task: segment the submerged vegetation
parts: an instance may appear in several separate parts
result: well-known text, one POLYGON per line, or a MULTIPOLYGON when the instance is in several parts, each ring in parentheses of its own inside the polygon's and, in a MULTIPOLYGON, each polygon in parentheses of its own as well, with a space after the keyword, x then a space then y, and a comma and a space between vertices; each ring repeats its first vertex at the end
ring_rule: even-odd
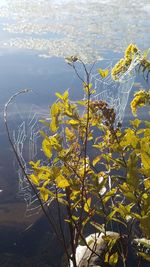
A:
MULTIPOLYGON (((105 101, 99 100, 93 100, 92 96, 95 92, 93 86, 90 82, 91 69, 89 72, 86 66, 80 59, 73 57, 67 59, 82 81, 85 97, 82 101, 72 102, 69 98, 69 92, 65 90, 64 94, 56 93, 57 100, 50 108, 50 120, 41 120, 41 122, 48 129, 40 132, 43 139, 41 147, 45 157, 45 162, 41 158, 36 162, 30 161, 30 174, 26 174, 40 201, 48 219, 53 228, 66 255, 67 259, 66 265, 75 267, 79 266, 83 266, 83 262, 78 263, 76 252, 79 245, 83 245, 87 247, 89 251, 88 259, 85 266, 90 266, 93 255, 97 257, 98 262, 98 266, 130 266, 130 250, 133 251, 135 261, 139 267, 143 259, 150 261, 150 183, 150 122, 140 120, 137 114, 137 107, 149 106, 150 102, 150 93, 143 90, 135 93, 134 98, 131 103, 131 108, 134 116, 138 117, 130 122, 130 126, 126 128, 120 128, 116 123, 116 115, 113 107, 110 107, 105 101), (50 199, 56 202, 56 206, 58 210, 58 226, 52 222, 46 207, 50 199), (81 78, 76 67, 77 62, 81 63, 84 68, 86 79, 81 78), (97 251, 97 238, 101 235, 105 243, 104 249, 97 251), (94 242, 87 241, 86 236, 90 227, 95 234, 94 242), (64 233, 63 228, 64 223, 68 225, 68 233, 67 238, 64 233), (63 206, 63 214, 61 211, 63 206)), ((124 58, 112 69, 112 77, 116 80, 121 74, 126 72, 137 53, 142 54, 136 46, 131 44, 126 50, 124 58)), ((142 58, 138 65, 143 67, 143 71, 149 72, 149 66, 145 54, 142 58)), ((103 78, 107 77, 108 71, 99 69, 99 74, 103 78)))

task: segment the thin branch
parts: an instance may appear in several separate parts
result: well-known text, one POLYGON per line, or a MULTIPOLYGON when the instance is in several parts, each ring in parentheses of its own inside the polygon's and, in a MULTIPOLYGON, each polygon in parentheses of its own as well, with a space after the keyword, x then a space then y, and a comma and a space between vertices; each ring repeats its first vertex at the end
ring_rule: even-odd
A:
POLYGON ((67 257, 68 263, 70 258, 71 259, 71 257, 69 255, 68 250, 66 244, 66 242, 63 230, 61 216, 60 204, 59 203, 58 196, 57 187, 55 187, 56 197, 57 206, 58 210, 58 217, 60 229, 61 234, 65 250, 67 257))
POLYGON ((11 102, 18 96, 22 94, 27 93, 31 91, 30 89, 25 89, 18 92, 11 96, 7 103, 5 104, 4 109, 3 118, 4 116, 4 121, 8 138, 10 144, 12 148, 19 165, 23 173, 32 189, 38 200, 44 214, 48 221, 48 222, 54 231, 58 239, 58 240, 63 248, 64 250, 64 244, 63 246, 62 241, 59 236, 57 229, 55 225, 52 221, 48 215, 43 203, 38 194, 35 188, 29 178, 27 173, 26 172, 25 168, 22 163, 20 159, 14 144, 11 138, 10 132, 8 124, 8 107, 11 102))

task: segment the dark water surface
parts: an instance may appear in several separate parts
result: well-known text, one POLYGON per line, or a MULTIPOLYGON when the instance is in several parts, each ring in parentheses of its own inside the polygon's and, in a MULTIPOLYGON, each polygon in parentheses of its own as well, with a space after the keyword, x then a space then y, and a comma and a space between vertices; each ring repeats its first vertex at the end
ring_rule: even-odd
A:
MULTIPOLYGON (((19 128, 22 122, 30 121, 34 115, 38 118, 49 117, 49 107, 55 99, 55 91, 62 92, 69 88, 70 95, 73 100, 83 98, 83 93, 81 89, 81 84, 72 70, 65 62, 64 57, 72 55, 78 55, 83 59, 85 63, 91 63, 96 60, 97 62, 95 69, 99 66, 103 68, 109 66, 111 61, 116 62, 123 54, 122 52, 128 44, 132 42, 137 44, 141 49, 145 49, 149 48, 150 33, 150 5, 149 0, 104 0, 86 0, 77 1, 65 0, 56 1, 46 0, 16 0, 10 1, 4 0, 0 0, 0 130, 0 241, 0 266, 11 267, 37 266, 35 267, 58 266, 61 254, 56 248, 58 245, 55 237, 41 213, 28 217, 24 214, 27 208, 23 197, 18 197, 19 186, 18 171, 13 152, 7 137, 3 121, 3 113, 4 105, 10 97, 12 95, 22 89, 27 88, 32 89, 32 92, 17 97, 10 106, 9 111, 9 123, 11 131, 11 135, 15 134, 18 135, 19 128), (54 256, 50 262, 50 255, 54 256), (56 264, 54 258, 59 259, 56 264), (43 248, 46 243, 46 249, 43 248)), ((125 111, 124 124, 132 117, 130 109, 128 104, 125 111)), ((150 86, 141 78, 137 78, 135 81, 145 88, 150 86)), ((135 90, 140 87, 133 86, 132 90, 129 95, 130 100, 135 90)), ((27 161, 31 159, 27 148, 27 155, 23 155, 27 161)), ((38 130, 38 128, 33 128, 33 132, 38 130)), ((35 119, 34 118, 31 126, 34 125, 35 119)))

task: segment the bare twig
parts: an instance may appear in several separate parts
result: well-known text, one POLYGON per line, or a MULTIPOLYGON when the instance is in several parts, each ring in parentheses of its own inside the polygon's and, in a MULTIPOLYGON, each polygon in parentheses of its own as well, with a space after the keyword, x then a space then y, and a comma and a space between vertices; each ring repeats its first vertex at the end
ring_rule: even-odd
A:
POLYGON ((48 222, 52 228, 56 235, 58 240, 62 247, 65 251, 66 253, 66 251, 63 244, 58 232, 57 228, 55 225, 55 223, 53 223, 50 217, 49 217, 47 212, 42 201, 39 196, 34 186, 30 180, 28 175, 26 172, 25 168, 22 163, 20 159, 14 144, 11 138, 10 132, 8 124, 8 107, 11 102, 18 96, 22 94, 27 93, 31 91, 30 89, 24 89, 12 95, 5 105, 4 107, 4 111, 3 115, 4 117, 4 121, 8 138, 10 144, 12 148, 19 165, 23 173, 32 189, 38 200, 42 210, 48 222))

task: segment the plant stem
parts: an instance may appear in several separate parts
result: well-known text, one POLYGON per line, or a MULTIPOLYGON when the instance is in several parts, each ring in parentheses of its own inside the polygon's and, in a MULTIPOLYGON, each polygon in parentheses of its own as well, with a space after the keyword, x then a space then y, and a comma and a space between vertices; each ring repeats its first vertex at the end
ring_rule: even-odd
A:
POLYGON ((76 249, 74 241, 75 241, 75 233, 74 228, 72 224, 72 216, 71 209, 70 194, 70 189, 68 188, 66 188, 66 197, 68 205, 67 206, 67 211, 70 222, 69 223, 69 227, 71 242, 71 243, 72 259, 71 259, 73 263, 73 267, 77 267, 76 260, 76 249))
POLYGON ((60 244, 64 250, 65 250, 64 246, 58 232, 56 227, 54 223, 52 221, 50 217, 49 217, 47 212, 42 201, 39 196, 35 188, 29 178, 27 173, 26 172, 25 168, 22 163, 20 159, 14 144, 11 138, 10 132, 8 124, 8 107, 9 105, 18 95, 29 92, 31 90, 27 89, 25 89, 18 92, 11 96, 7 103, 5 104, 3 116, 4 116, 4 121, 8 138, 10 144, 16 157, 18 164, 27 180, 32 189, 38 200, 44 214, 48 222, 52 228, 55 233, 60 244))

